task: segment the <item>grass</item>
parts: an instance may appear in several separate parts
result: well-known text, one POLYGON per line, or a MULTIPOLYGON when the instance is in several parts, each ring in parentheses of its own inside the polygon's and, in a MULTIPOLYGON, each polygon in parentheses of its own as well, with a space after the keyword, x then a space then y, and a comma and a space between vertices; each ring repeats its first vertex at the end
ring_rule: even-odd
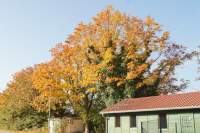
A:
POLYGON ((34 129, 26 131, 17 131, 13 133, 48 133, 48 129, 46 128, 41 128, 39 129, 34 129))

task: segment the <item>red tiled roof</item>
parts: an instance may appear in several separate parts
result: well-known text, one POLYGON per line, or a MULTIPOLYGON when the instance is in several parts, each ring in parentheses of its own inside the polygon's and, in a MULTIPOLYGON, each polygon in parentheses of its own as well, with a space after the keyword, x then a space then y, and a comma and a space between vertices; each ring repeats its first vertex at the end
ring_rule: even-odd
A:
POLYGON ((183 109, 200 108, 200 92, 190 92, 192 93, 175 94, 171 95, 155 96, 139 98, 133 98, 124 100, 107 108, 100 112, 103 114, 112 113, 135 112, 150 111, 168 110, 183 109))

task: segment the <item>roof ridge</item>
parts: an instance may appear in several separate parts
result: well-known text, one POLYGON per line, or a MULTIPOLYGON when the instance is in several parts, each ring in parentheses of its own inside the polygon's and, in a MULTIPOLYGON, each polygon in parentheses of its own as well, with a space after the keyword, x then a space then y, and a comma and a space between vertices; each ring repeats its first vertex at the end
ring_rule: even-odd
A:
POLYGON ((136 98, 124 99, 113 105, 108 107, 105 109, 100 112, 104 114, 107 113, 126 112, 131 112, 152 111, 164 110, 181 109, 189 109, 196 108, 200 109, 200 91, 195 91, 197 92, 187 92, 165 95, 153 96, 136 98))
POLYGON ((196 91, 194 92, 190 92, 176 93, 170 94, 166 95, 168 94, 164 95, 150 96, 143 97, 131 98, 127 98, 120 101, 128 100, 139 99, 151 98, 154 97, 162 97, 171 96, 184 95, 192 94, 196 93, 200 93, 200 91, 196 91))

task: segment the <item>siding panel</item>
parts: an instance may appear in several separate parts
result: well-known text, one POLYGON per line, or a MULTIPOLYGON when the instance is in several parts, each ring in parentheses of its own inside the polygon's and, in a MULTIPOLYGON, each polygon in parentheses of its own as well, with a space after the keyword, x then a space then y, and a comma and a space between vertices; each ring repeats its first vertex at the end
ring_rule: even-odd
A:
POLYGON ((194 124, 193 113, 182 113, 181 116, 180 120, 181 122, 181 133, 194 133, 194 124))
POLYGON ((195 125, 196 133, 200 133, 200 112, 196 112, 194 113, 195 125))
POLYGON ((181 133, 180 126, 180 115, 178 114, 171 113, 167 115, 168 117, 167 116, 168 120, 168 132, 171 133, 176 133, 176 129, 177 131, 177 133, 181 133), (177 126, 177 130, 176 128, 177 126))
POLYGON ((152 114, 148 114, 147 118, 148 120, 147 125, 147 129, 149 132, 147 133, 157 133, 158 131, 158 115, 152 114))
MULTIPOLYGON (((137 120, 137 126, 138 128, 137 128, 137 133, 141 133, 141 124, 142 122, 147 122, 147 114, 145 113, 144 115, 139 115, 137 117, 138 120, 137 120)), ((145 125, 146 126, 146 125, 145 125)), ((146 127, 147 128, 147 127, 146 127)))
POLYGON ((115 120, 114 122, 114 117, 107 117, 109 118, 108 121, 108 133, 116 133, 114 132, 115 124, 114 126, 115 120))
POLYGON ((122 133, 130 133, 130 117, 128 116, 121 116, 121 123, 122 133))

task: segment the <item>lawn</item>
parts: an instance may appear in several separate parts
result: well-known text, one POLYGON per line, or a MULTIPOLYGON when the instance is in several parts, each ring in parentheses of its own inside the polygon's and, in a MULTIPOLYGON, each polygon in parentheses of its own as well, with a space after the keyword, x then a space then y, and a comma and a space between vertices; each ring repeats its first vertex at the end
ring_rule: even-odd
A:
POLYGON ((10 131, 0 130, 0 133, 48 133, 48 130, 46 128, 42 128, 40 129, 36 129, 25 131, 10 131))

